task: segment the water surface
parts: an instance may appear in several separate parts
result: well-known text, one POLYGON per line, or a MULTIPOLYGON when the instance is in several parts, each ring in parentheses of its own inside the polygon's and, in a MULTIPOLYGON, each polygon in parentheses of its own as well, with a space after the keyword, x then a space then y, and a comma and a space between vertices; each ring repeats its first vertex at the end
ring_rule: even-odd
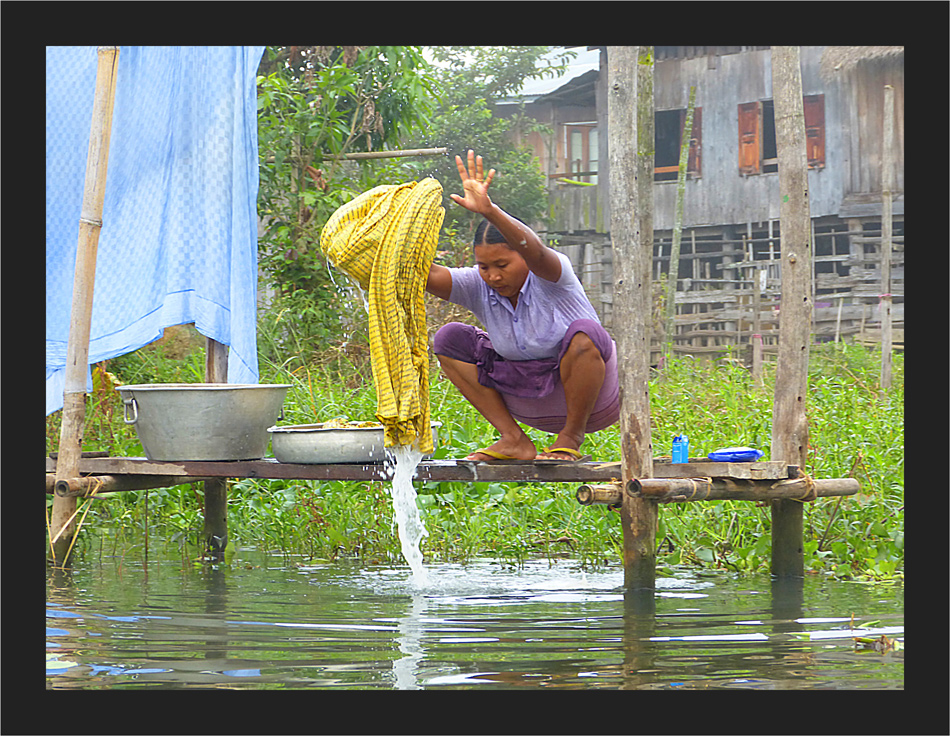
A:
POLYGON ((415 585, 407 565, 371 566, 348 563, 309 564, 249 551, 237 551, 230 564, 217 566, 152 554, 146 566, 138 559, 86 555, 68 572, 49 570, 47 582, 47 689, 215 688, 240 689, 659 689, 903 689, 903 588, 808 578, 790 586, 774 584, 768 576, 746 577, 684 569, 658 581, 656 593, 624 594, 620 567, 586 572, 570 561, 535 560, 519 568, 485 560, 470 565, 426 564, 426 586, 415 585), (899 647, 882 652, 854 640, 885 636, 899 647))

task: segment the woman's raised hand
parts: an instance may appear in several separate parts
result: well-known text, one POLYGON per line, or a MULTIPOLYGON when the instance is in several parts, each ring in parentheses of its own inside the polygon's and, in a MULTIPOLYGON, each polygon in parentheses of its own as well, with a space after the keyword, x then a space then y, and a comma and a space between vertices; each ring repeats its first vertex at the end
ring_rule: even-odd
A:
POLYGON ((456 163, 462 182, 464 197, 454 194, 449 195, 453 201, 469 210, 478 214, 487 215, 491 210, 493 206, 487 192, 495 173, 495 169, 490 169, 486 176, 484 173, 482 156, 475 156, 474 151, 470 149, 467 156, 467 167, 460 156, 456 155, 456 163))

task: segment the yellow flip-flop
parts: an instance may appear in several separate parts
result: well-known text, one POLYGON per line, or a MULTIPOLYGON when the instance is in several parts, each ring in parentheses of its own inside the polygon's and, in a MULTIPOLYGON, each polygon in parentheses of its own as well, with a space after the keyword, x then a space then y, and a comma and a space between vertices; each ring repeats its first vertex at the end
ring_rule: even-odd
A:
POLYGON ((475 451, 473 454, 483 454, 493 459, 489 460, 478 460, 466 458, 456 460, 457 463, 469 464, 482 463, 491 464, 495 463, 500 464, 533 464, 535 460, 528 460, 515 458, 486 448, 475 451))
POLYGON ((550 458, 536 458, 534 462, 537 464, 568 464, 590 461, 592 456, 583 454, 579 451, 571 448, 561 447, 555 448, 547 447, 542 449, 542 453, 550 453, 561 452, 570 455, 573 459, 569 460, 565 460, 550 458))

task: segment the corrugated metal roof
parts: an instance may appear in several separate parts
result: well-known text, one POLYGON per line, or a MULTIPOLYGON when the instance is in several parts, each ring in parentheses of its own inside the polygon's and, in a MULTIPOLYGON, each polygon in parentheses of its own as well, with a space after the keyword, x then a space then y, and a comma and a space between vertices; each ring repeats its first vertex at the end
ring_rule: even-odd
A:
POLYGON ((837 71, 852 71, 858 64, 893 59, 902 59, 904 54, 904 46, 829 46, 823 53, 820 64, 820 72, 823 77, 829 78, 837 71))
MULTIPOLYGON (((522 102, 531 102, 556 91, 566 86, 579 77, 592 71, 597 72, 600 66, 600 49, 589 49, 585 46, 569 47, 576 54, 574 59, 569 62, 566 72, 560 76, 548 76, 543 78, 528 80, 517 94, 500 100, 495 104, 516 104, 522 102)), ((561 47, 550 52, 540 60, 539 66, 543 66, 547 60, 556 61, 556 57, 565 50, 561 47)))

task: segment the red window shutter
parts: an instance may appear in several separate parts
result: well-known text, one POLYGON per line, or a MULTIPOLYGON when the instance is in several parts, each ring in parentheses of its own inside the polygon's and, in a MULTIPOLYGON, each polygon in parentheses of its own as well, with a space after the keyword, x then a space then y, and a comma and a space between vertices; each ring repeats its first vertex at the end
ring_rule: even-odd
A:
POLYGON ((824 112, 824 95, 804 96, 804 116, 806 132, 806 145, 808 165, 811 168, 822 168, 825 164, 825 135, 824 112))
POLYGON ((739 172, 743 175, 759 173, 760 169, 761 151, 761 106, 759 102, 739 104, 738 109, 739 149, 739 172))
POLYGON ((695 108, 694 111, 693 121, 688 158, 687 172, 695 177, 701 176, 701 154, 702 150, 701 146, 702 136, 702 108, 695 108))

